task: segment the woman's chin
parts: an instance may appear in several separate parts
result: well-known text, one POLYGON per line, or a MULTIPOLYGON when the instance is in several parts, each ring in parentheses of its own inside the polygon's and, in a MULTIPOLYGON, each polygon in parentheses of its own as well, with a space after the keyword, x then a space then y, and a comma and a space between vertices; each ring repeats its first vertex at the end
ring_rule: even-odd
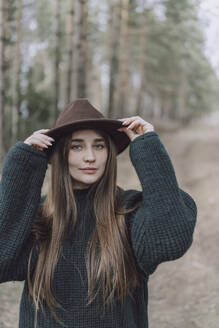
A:
POLYGON ((77 184, 79 184, 85 188, 85 187, 89 187, 90 185, 95 183, 97 181, 96 177, 95 179, 93 178, 94 179, 89 178, 91 179, 85 179, 76 181, 79 183, 77 184))

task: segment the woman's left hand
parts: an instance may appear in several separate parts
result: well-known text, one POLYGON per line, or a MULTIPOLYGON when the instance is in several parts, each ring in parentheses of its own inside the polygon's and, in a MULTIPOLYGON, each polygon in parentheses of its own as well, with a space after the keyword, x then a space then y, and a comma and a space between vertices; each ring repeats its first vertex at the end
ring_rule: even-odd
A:
POLYGON ((138 116, 134 116, 128 118, 118 119, 123 122, 122 123, 124 127, 119 128, 118 131, 120 131, 125 132, 132 142, 138 136, 148 132, 154 131, 154 129, 153 125, 148 122, 147 122, 140 117, 138 116))

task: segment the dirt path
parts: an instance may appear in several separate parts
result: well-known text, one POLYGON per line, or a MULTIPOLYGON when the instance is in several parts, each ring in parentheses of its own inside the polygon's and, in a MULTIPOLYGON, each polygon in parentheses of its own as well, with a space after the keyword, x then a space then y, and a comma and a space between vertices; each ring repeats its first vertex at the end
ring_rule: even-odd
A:
POLYGON ((156 273, 151 277, 150 286, 150 319, 151 323, 150 328, 219 328, 219 261, 218 257, 219 247, 219 195, 218 191, 219 181, 219 129, 199 122, 174 134, 165 134, 162 139, 172 159, 181 188, 190 193, 194 198, 198 207, 198 220, 193 245, 187 253, 182 259, 169 263, 160 265, 156 273))
MULTIPOLYGON (((198 206, 198 222, 192 246, 183 258, 176 261, 161 264, 151 278, 149 284, 149 310, 150 328, 219 328, 219 259, 218 255, 219 249, 219 195, 218 191, 219 179, 219 126, 208 126, 204 123, 198 122, 176 132, 166 133, 160 133, 163 142, 171 157, 176 173, 181 188, 190 193, 194 198, 198 206)), ((18 327, 18 303, 21 295, 22 283, 12 283, 0 285, 0 328, 13 328, 18 327)), ((128 150, 119 157, 119 184, 127 188, 140 188, 134 169, 130 163, 128 156, 128 150)))
MULTIPOLYGON (((180 187, 191 194, 197 203, 198 209, 198 219, 193 244, 184 257, 176 261, 161 264, 156 271, 151 277, 149 284, 149 314, 150 328, 219 328, 219 208, 219 121, 217 126, 213 125, 208 125, 204 119, 203 121, 195 122, 189 126, 170 133, 160 133, 161 138, 172 160, 180 187)), ((138 188, 139 184, 136 179, 127 181, 127 177, 130 176, 130 170, 133 170, 125 160, 125 155, 119 170, 125 173, 121 179, 121 184, 130 188, 138 188)))

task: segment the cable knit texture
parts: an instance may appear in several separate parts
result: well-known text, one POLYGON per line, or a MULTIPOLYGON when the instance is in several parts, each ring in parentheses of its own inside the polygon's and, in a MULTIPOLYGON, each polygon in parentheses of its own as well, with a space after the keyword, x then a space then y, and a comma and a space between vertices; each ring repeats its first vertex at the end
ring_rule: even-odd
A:
MULTIPOLYGON (((131 161, 136 171, 142 186, 142 191, 132 190, 122 190, 125 208, 129 208, 141 199, 141 205, 125 218, 136 263, 143 275, 140 282, 140 286, 131 295, 127 296, 123 307, 116 300, 112 312, 108 309, 104 315, 98 299, 87 307, 87 289, 88 285, 85 261, 85 255, 88 238, 95 226, 91 189, 75 190, 74 192, 78 209, 78 221, 74 232, 71 237, 62 242, 62 252, 56 267, 52 285, 53 294, 64 309, 56 309, 57 314, 67 328, 148 328, 147 306, 148 298, 147 284, 149 276, 161 262, 174 260, 182 256, 188 249, 192 242, 197 213, 196 205, 191 196, 179 188, 171 161, 157 133, 153 131, 137 137, 130 144, 129 152, 131 161)), ((0 282, 15 281, 25 281, 20 304, 19 328, 34 328, 34 310, 32 302, 28 297, 27 274, 27 266, 30 250, 33 244, 33 237, 31 233, 31 226, 41 203, 45 197, 41 199, 41 190, 48 165, 48 159, 44 152, 19 141, 9 150, 4 163, 0 185, 0 282)), ((46 303, 44 302, 44 313, 38 312, 38 328, 58 328, 63 327, 53 319, 46 303)), ((32 271, 36 264, 37 256, 33 256, 32 271)))

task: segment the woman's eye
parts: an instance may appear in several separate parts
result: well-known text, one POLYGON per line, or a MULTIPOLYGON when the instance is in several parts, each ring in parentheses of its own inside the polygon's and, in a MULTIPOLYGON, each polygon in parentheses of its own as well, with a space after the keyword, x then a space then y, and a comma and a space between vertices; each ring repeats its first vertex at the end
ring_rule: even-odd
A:
POLYGON ((104 145, 100 144, 95 146, 99 149, 105 148, 104 147, 104 145))
POLYGON ((82 146, 79 145, 72 145, 71 148, 74 149, 80 149, 78 148, 82 146))
MULTIPOLYGON (((71 149, 73 149, 77 150, 82 148, 82 146, 80 145, 73 145, 72 144, 71 149)), ((100 144, 94 146, 98 149, 103 149, 104 147, 104 145, 100 144)))

